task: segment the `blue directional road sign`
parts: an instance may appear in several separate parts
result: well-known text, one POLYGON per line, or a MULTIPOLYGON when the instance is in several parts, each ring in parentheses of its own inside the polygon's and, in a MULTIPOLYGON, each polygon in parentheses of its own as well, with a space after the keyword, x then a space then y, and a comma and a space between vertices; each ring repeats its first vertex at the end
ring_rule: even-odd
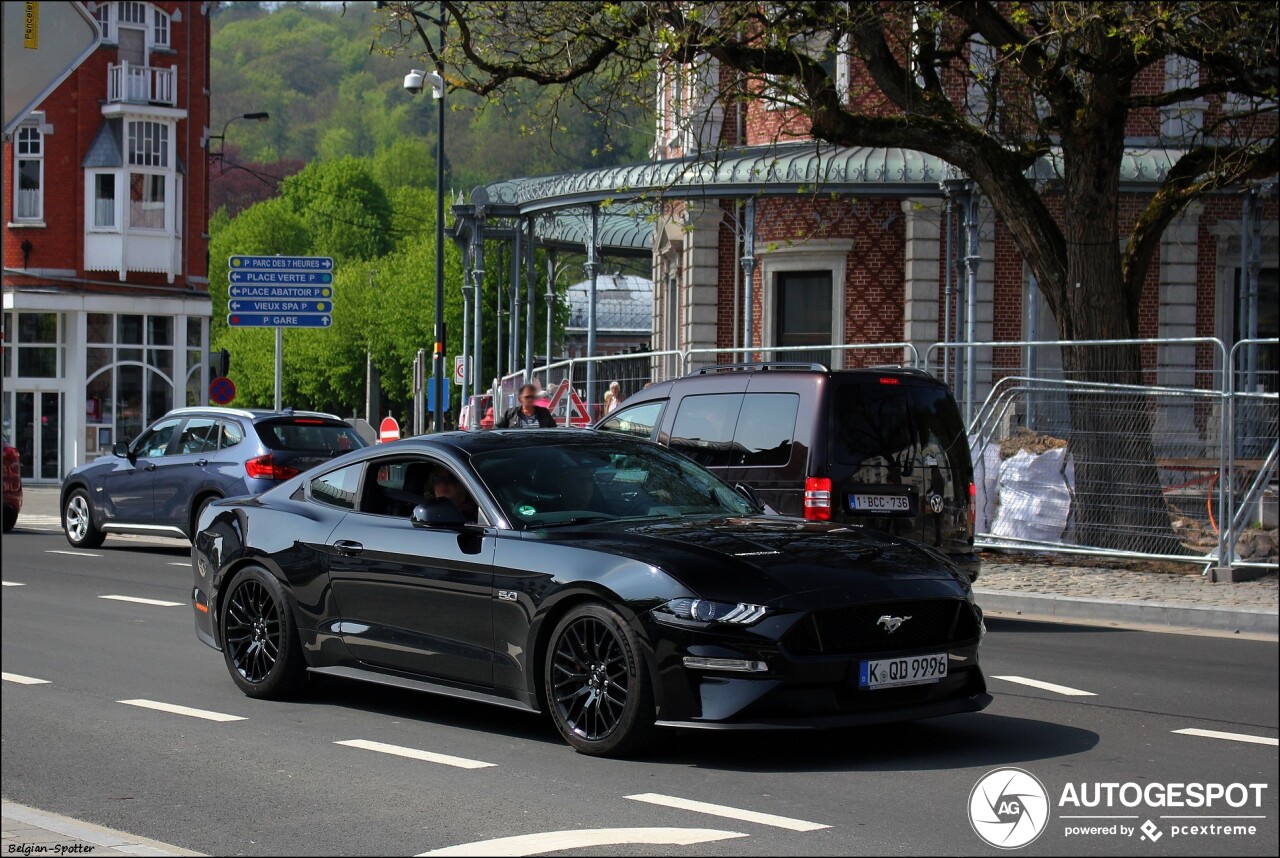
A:
POLYGON ((332 323, 333 301, 333 258, 327 257, 257 256, 237 255, 229 257, 229 276, 228 326, 233 327, 330 327, 332 323))
POLYGON ((229 258, 229 266, 232 271, 241 270, 253 270, 266 271, 279 270, 302 271, 332 271, 334 266, 332 258, 326 257, 259 256, 234 255, 229 258))
POLYGON ((303 285, 332 283, 332 273, 327 271, 308 271, 280 269, 268 271, 240 270, 232 270, 228 276, 231 284, 292 284, 303 285))
POLYGON ((244 300, 233 299, 228 301, 228 308, 231 313, 259 313, 282 314, 311 313, 331 313, 333 309, 332 301, 310 301, 244 300))
POLYGON ((333 296, 333 286, 253 285, 233 285, 229 286, 229 298, 233 300, 238 299, 292 301, 302 301, 331 300, 333 296))
POLYGON ((282 313, 230 313, 226 319, 229 327, 330 327, 332 323, 332 318, 330 314, 282 313))

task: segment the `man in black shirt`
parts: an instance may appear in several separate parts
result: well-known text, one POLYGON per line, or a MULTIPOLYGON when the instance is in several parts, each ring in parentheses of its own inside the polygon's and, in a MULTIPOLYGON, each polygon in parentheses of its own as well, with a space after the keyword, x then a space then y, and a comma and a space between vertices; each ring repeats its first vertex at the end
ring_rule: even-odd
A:
POLYGON ((552 428, 556 426, 555 419, 547 408, 536 404, 538 389, 534 384, 526 384, 519 391, 519 404, 507 410, 499 421, 495 424, 494 428, 552 428))

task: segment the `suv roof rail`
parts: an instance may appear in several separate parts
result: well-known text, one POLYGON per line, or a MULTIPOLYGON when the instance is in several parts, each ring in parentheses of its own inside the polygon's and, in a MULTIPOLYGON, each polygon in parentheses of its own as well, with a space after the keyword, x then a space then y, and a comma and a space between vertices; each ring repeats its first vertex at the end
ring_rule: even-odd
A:
POLYGON ((205 413, 211 411, 222 413, 232 414, 239 416, 251 418, 255 416, 251 411, 239 408, 233 408, 217 405, 210 405, 206 406, 192 406, 170 409, 166 415, 182 415, 194 413, 205 413))
POLYGON ((724 364, 717 364, 695 370, 691 375, 709 374, 728 371, 778 371, 782 370, 799 371, 812 371, 827 372, 829 368, 820 363, 812 362, 746 362, 748 363, 724 364))

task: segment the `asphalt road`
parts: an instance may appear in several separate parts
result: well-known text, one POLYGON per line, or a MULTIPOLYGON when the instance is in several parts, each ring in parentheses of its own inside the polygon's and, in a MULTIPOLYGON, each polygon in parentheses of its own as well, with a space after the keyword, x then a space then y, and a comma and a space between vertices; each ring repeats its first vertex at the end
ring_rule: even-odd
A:
POLYGON ((409 855, 513 836, 489 854, 507 854, 706 855, 998 854, 979 836, 1020 837, 1028 824, 1042 828, 1039 838, 1016 851, 1031 855, 1229 855, 1277 853, 1277 648, 1276 643, 992 619, 982 658, 996 702, 983 713, 887 727, 807 734, 679 733, 647 760, 600 760, 577 755, 536 715, 336 680, 320 681, 303 702, 273 703, 247 699, 231 684, 220 655, 195 640, 188 598, 191 578, 185 544, 110 539, 102 549, 77 552, 58 534, 16 532, 3 539, 3 795, 10 800, 214 855, 409 855), (970 798, 984 774, 1013 766, 1036 777, 1049 797, 1037 822, 1034 795, 1020 814, 992 784, 985 780, 977 795, 1006 816, 971 823, 970 798), (1158 806, 1172 783, 1190 797, 1200 784, 1241 785, 1206 807, 1158 806), (1118 784, 1111 804, 1087 805, 1107 783, 1118 784), (1264 742, 1176 732, 1190 729, 1252 737, 1264 742), (528 838, 568 831, 556 842, 528 838), (1245 833, 1222 834, 1222 825, 1243 826, 1245 833))

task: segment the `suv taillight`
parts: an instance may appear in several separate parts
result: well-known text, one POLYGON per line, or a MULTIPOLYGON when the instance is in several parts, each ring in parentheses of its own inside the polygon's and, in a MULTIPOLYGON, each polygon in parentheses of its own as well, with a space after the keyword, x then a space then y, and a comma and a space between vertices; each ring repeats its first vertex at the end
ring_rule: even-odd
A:
POLYGON ((245 461, 245 466, 248 476, 253 479, 282 480, 288 479, 299 473, 298 469, 292 468, 274 463, 272 455, 268 454, 245 461))
POLYGON ((970 535, 972 535, 976 525, 976 485, 971 482, 969 486, 969 501, 968 520, 970 535))
POLYGON ((804 518, 811 520, 827 521, 831 519, 831 479, 822 477, 810 477, 806 479, 804 495, 804 518))

